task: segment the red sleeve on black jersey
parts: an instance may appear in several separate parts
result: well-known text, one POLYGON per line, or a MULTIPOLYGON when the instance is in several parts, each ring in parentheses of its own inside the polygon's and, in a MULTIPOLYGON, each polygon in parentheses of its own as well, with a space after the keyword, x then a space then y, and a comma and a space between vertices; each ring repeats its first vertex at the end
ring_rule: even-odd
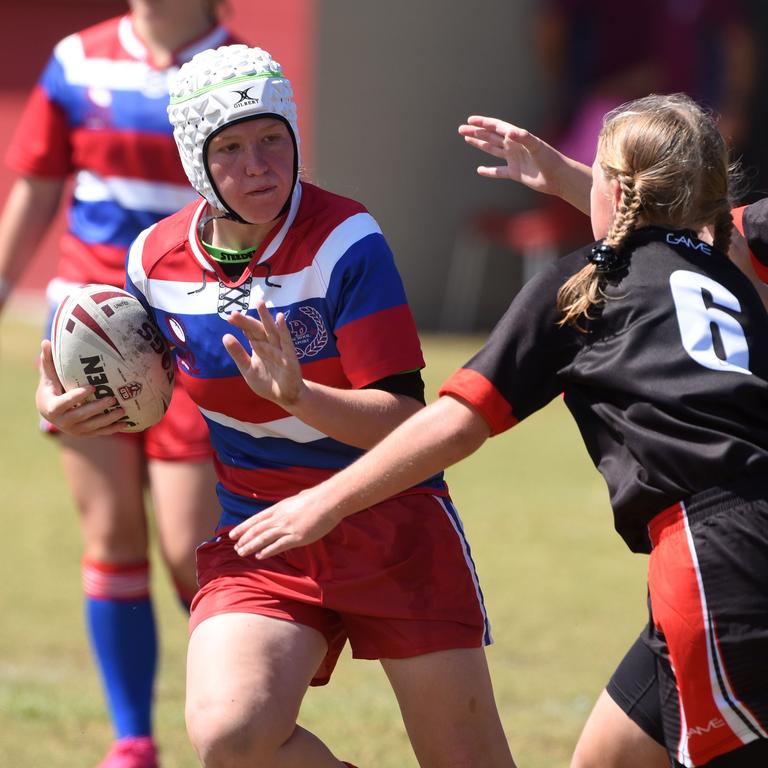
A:
POLYGON ((491 436, 498 434, 510 428, 516 424, 517 420, 512 412, 510 404, 504 397, 485 376, 473 370, 466 368, 461 368, 448 379, 439 390, 439 396, 450 395, 457 397, 470 404, 479 412, 491 428, 491 436))
POLYGON ((560 313, 556 305, 557 292, 565 280, 584 265, 584 254, 580 251, 563 259, 528 282, 515 298, 484 346, 473 358, 443 384, 440 390, 441 395, 455 395, 477 409, 487 422, 493 435, 503 432, 545 405, 562 392, 560 373, 573 359, 578 349, 578 333, 571 328, 559 326, 560 313))
POLYGON ((740 208, 734 209, 732 213, 736 227, 744 236, 748 244, 753 265, 758 276, 762 281, 768 283, 768 198, 763 198, 755 203, 740 208))
POLYGON ((68 175, 72 169, 71 162, 70 127, 64 110, 58 105, 50 100, 42 87, 38 84, 33 90, 28 100, 11 143, 6 154, 6 161, 9 167, 18 173, 24 175, 62 178, 68 175))

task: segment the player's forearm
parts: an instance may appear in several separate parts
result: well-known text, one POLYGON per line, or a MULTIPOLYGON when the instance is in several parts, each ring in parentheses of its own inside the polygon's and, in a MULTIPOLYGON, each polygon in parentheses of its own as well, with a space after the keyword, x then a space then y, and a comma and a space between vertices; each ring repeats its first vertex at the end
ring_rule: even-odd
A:
POLYGON ((349 467, 316 488, 323 505, 334 510, 334 516, 339 520, 360 510, 381 502, 427 479, 438 472, 460 461, 476 451, 488 438, 490 431, 485 421, 473 409, 450 397, 442 397, 436 402, 420 410, 349 467))
POLYGON ((559 183, 556 193, 559 197, 586 215, 590 215, 590 192, 592 180, 590 168, 582 163, 562 155, 563 163, 559 177, 559 183))
POLYGON ((403 395, 397 395, 381 390, 374 389, 344 390, 307 381, 298 401, 286 407, 289 412, 307 424, 337 440, 361 448, 369 449, 423 406, 416 400, 403 395))
POLYGON ((21 177, 14 183, 0 218, 0 279, 9 286, 13 285, 25 269, 43 238, 56 212, 63 187, 63 181, 25 177, 21 177))

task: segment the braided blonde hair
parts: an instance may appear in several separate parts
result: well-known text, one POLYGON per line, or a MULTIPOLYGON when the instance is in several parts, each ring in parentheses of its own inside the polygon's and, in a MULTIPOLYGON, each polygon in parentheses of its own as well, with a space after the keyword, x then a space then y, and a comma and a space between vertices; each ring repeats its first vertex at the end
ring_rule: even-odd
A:
MULTIPOLYGON (((729 166, 727 148, 713 117, 685 94, 653 95, 624 104, 606 115, 598 141, 596 164, 608 180, 617 180, 621 192, 616 212, 603 243, 619 252, 642 218, 642 223, 674 229, 690 229, 698 232, 710 225, 714 232, 714 247, 724 253, 728 251, 733 224, 729 191, 733 168, 729 166)), ((583 331, 580 321, 593 319, 592 309, 602 306, 604 278, 590 262, 563 285, 558 293, 557 304, 562 313, 559 325, 571 325, 583 331)))

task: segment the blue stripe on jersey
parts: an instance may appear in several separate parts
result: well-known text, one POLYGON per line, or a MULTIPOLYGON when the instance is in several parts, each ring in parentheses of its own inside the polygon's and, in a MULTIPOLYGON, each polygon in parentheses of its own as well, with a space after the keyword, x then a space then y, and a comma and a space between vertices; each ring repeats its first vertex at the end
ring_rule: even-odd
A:
POLYGON ((227 427, 206 418, 210 431, 211 443, 223 464, 243 469, 279 468, 306 467, 316 469, 341 469, 363 454, 363 450, 340 442, 328 437, 305 443, 298 443, 286 438, 265 437, 255 438, 231 427, 227 427))
POLYGON ((56 57, 52 57, 41 76, 40 84, 52 102, 57 104, 66 112, 71 129, 76 129, 97 121, 99 126, 145 134, 172 135, 172 127, 167 119, 166 108, 168 101, 167 88, 164 80, 157 82, 157 95, 128 90, 109 90, 109 104, 98 104, 89 97, 89 87, 68 84, 63 66, 56 57))
POLYGON ((136 233, 141 231, 155 223, 166 215, 161 213, 128 210, 111 201, 98 201, 94 202, 74 200, 69 212, 69 224, 71 232, 78 238, 87 243, 107 244, 127 248, 136 237, 136 233))
POLYGON ((332 271, 326 296, 330 311, 335 318, 334 326, 337 330, 343 325, 382 310, 407 303, 405 292, 390 249, 382 234, 373 233, 354 243, 337 262, 332 271))
POLYGON ((40 78, 39 83, 46 93, 51 101, 62 107, 69 117, 70 122, 72 125, 74 104, 66 96, 69 87, 66 81, 63 68, 56 56, 50 58, 40 78))
POLYGON ((145 134, 150 133, 168 135, 172 135, 172 127, 168 119, 166 110, 169 100, 167 90, 163 90, 157 97, 151 97, 135 91, 112 91, 112 104, 110 124, 114 129, 136 132, 145 134))
POLYGON ((221 507, 221 515, 217 525, 217 529, 236 525, 251 516, 270 506, 273 502, 261 502, 254 499, 250 499, 228 491, 221 483, 217 483, 216 491, 221 507))
MULTIPOLYGON (((189 363, 188 370, 193 377, 206 379, 240 376, 236 365, 221 342, 222 334, 227 333, 234 335, 246 349, 250 349, 250 345, 242 331, 232 326, 225 319, 213 314, 191 314, 169 313, 159 309, 153 309, 157 323, 162 329, 169 328, 168 318, 172 318, 175 326, 183 328, 186 345, 176 341, 178 358, 189 363), (189 349, 194 350, 194 359, 189 358, 189 349)), ((332 329, 327 303, 321 298, 269 309, 272 315, 282 312, 286 315, 289 328, 301 362, 315 362, 339 356, 332 329), (318 343, 318 339, 322 339, 322 344, 318 343)), ((258 319, 258 312, 254 309, 249 309, 247 315, 258 319)), ((225 310, 230 312, 237 307, 232 306, 225 310)), ((225 293, 225 289, 218 289, 220 294, 225 293)))

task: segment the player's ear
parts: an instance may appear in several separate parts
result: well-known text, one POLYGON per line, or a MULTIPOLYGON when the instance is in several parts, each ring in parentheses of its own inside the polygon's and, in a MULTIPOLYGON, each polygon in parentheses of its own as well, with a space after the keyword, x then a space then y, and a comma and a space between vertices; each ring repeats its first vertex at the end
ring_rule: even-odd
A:
POLYGON ((612 211, 614 217, 618 210, 621 199, 621 188, 617 179, 611 179, 610 183, 612 211))

